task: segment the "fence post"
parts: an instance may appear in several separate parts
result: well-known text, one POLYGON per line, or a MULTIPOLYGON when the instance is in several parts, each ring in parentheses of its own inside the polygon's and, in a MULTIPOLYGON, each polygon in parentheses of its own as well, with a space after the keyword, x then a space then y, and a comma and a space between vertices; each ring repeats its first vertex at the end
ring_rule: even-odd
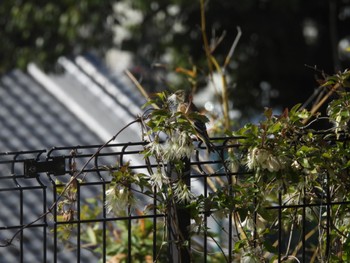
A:
MULTIPOLYGON (((190 212, 185 208, 183 203, 181 204, 174 200, 168 204, 167 218, 168 236, 168 259, 170 263, 184 263, 191 262, 190 257, 189 226, 190 228, 190 212)), ((183 169, 179 172, 176 171, 173 163, 168 163, 168 170, 167 172, 168 176, 172 182, 177 180, 182 179, 190 190, 190 169, 191 167, 189 158, 183 158, 183 169)))

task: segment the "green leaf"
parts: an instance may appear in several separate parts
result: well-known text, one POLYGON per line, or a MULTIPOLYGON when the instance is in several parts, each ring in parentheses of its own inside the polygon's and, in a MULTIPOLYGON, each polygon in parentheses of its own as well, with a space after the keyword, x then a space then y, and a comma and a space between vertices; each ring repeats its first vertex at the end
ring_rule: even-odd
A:
POLYGON ((268 133, 275 133, 281 129, 282 125, 280 122, 278 122, 272 125, 268 128, 268 133))
POLYGON ((267 119, 271 119, 273 113, 272 108, 266 108, 264 112, 264 116, 265 115, 267 119))
POLYGON ((235 253, 239 253, 240 251, 240 249, 244 248, 246 244, 246 241, 244 240, 241 240, 237 241, 234 245, 234 251, 235 253))
POLYGON ((290 115, 293 115, 298 111, 302 104, 300 103, 299 103, 295 105, 290 109, 290 115))
POLYGON ((348 110, 343 110, 340 112, 340 116, 345 117, 349 117, 350 115, 350 111, 348 110))
POLYGON ((323 157, 327 159, 331 159, 332 157, 332 155, 328 152, 326 152, 322 154, 322 158, 323 157))
POLYGON ((96 235, 93 229, 89 226, 86 231, 87 231, 87 234, 91 243, 95 245, 96 243, 97 245, 97 240, 96 235))
POLYGON ((307 118, 310 116, 310 112, 309 112, 305 109, 303 110, 298 113, 298 117, 302 119, 306 119, 307 118))

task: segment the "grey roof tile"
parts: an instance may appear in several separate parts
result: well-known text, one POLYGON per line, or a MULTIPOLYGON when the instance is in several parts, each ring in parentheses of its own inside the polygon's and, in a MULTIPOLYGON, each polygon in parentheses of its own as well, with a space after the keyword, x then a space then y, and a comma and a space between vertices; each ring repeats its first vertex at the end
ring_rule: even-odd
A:
MULTIPOLYGON (((74 107, 78 106, 91 118, 111 136, 134 118, 133 113, 124 107, 125 102, 121 102, 109 94, 102 84, 109 84, 109 90, 116 89, 126 95, 135 109, 143 104, 144 100, 138 95, 138 91, 131 85, 125 85, 125 78, 119 74, 120 78, 107 70, 98 60, 85 57, 86 61, 96 68, 98 73, 103 75, 106 79, 104 83, 100 83, 81 68, 75 61, 69 60, 76 69, 76 73, 85 76, 85 80, 68 71, 62 74, 42 74, 56 85, 57 90, 48 91, 45 81, 41 82, 31 73, 29 74, 19 70, 15 70, 0 78, 0 152, 9 152, 42 149, 48 149, 55 146, 68 146, 101 144, 105 141, 97 128, 91 123, 78 114, 74 107), (69 105, 60 99, 58 95, 62 90, 74 105, 69 105), (86 85, 95 84, 94 89, 86 85)), ((20 224, 20 210, 21 204, 25 215, 22 223, 26 223, 38 217, 49 204, 52 197, 52 186, 47 177, 40 175, 40 179, 46 187, 47 204, 43 204, 44 188, 30 189, 24 187, 39 187, 40 183, 35 178, 14 180, 11 178, 12 168, 9 164, 0 163, 0 227, 20 224)), ((36 241, 46 238, 43 233, 34 229, 25 229, 25 238, 31 237, 24 243, 25 262, 44 262, 42 243, 36 241)), ((4 249, 0 247, 0 263, 18 262, 18 257, 21 252, 16 241, 13 246, 4 249)), ((120 142, 136 141, 140 139, 138 135, 139 127, 136 126, 124 133, 118 138, 120 142)), ((75 251, 68 252, 61 248, 58 257, 58 262, 70 262, 71 258, 76 258, 75 251)), ((81 262, 97 262, 89 250, 82 250, 81 262)), ((0 231, 0 240, 10 238, 14 231, 0 231)), ((49 233, 47 233, 47 247, 53 247, 53 243, 49 233)), ((93 196, 94 194, 91 189, 86 189, 83 194, 87 196, 93 196)), ((52 253, 48 252, 46 262, 53 262, 52 253)), ((19 174, 23 173, 23 167, 16 167, 15 172, 19 174)), ((0 161, 8 160, 9 156, 0 154, 0 161)), ((27 158, 35 158, 36 154, 27 154, 27 158)))
MULTIPOLYGON (((0 84, 1 90, 0 103, 1 121, 2 129, 9 129, 12 134, 18 135, 23 144, 18 150, 28 150, 42 148, 47 148, 55 146, 66 145, 101 143, 101 140, 93 133, 78 119, 62 105, 50 94, 47 93, 42 87, 26 74, 17 70, 3 77, 0 84), (37 139, 36 144, 26 143, 26 137, 37 139), (27 86, 22 85, 26 83, 27 86)), ((0 141, 3 150, 14 149, 11 140, 0 141)), ((15 147, 19 147, 18 142, 15 147)))

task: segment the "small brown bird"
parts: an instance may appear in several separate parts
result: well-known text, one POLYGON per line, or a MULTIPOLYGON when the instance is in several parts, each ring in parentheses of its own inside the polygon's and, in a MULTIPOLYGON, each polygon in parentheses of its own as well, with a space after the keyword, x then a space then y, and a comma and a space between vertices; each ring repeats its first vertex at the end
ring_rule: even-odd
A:
POLYGON ((204 142, 209 152, 212 151, 212 147, 207 131, 205 123, 200 117, 205 117, 200 115, 198 109, 193 102, 191 96, 187 95, 184 90, 178 90, 168 97, 169 110, 173 113, 178 112, 182 112, 192 125, 196 133, 197 138, 198 138, 204 142), (191 114, 193 113, 199 113, 197 114, 191 114))

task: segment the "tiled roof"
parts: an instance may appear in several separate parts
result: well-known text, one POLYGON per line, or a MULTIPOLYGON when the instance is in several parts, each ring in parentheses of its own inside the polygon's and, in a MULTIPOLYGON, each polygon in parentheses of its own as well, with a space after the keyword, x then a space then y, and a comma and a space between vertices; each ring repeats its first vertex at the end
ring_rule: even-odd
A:
MULTIPOLYGON (((48 148, 56 146, 99 144, 107 140, 126 124, 134 119, 144 101, 132 84, 128 82, 124 75, 120 73, 119 79, 94 61, 86 57, 78 57, 73 60, 62 58, 58 61, 66 72, 62 74, 46 74, 34 65, 29 65, 28 74, 16 69, 0 79, 0 152, 48 148)), ((119 140, 124 142, 138 140, 137 128, 131 128, 126 135, 122 134, 119 140)))
POLYGON ((30 150, 48 148, 55 146, 96 143, 102 142, 85 124, 74 115, 52 95, 47 92, 44 88, 29 75, 17 70, 16 70, 2 77, 0 87, 0 121, 1 125, 0 134, 0 151, 11 151, 30 150))
MULTIPOLYGON (((61 74, 49 74, 45 73, 33 64, 28 66, 28 73, 16 69, 0 78, 0 152, 13 152, 31 150, 49 149, 56 146, 94 145, 103 143, 109 139, 141 112, 140 106, 144 103, 144 100, 136 89, 121 72, 109 72, 99 60, 89 56, 80 56, 73 59, 61 58, 58 62, 65 71, 61 74)), ((11 167, 6 169, 1 165, 0 176, 0 227, 16 224, 21 224, 19 210, 20 194, 24 194, 23 205, 25 214, 23 223, 27 223, 39 216, 44 206, 41 191, 24 189, 25 186, 38 186, 38 182, 34 179, 26 179, 21 181, 17 187, 12 178, 6 179, 3 178, 11 176, 11 167), (18 187, 13 191, 3 190, 18 187)), ((32 240, 28 240, 26 258, 24 262, 38 262, 42 259, 36 257, 43 248, 41 243, 33 241, 43 237, 34 230, 32 240)), ((138 141, 142 138, 138 135, 140 129, 136 124, 131 126, 117 138, 115 142, 127 142, 138 141)), ((15 262, 20 249, 15 245, 5 248, 0 248, 0 263, 15 262)), ((90 252, 82 249, 81 262, 97 262, 90 252)), ((0 154, 0 162, 9 157, 0 154)), ((0 241, 11 236, 0 236, 0 241)), ((69 252, 66 256, 68 263, 70 258, 69 252)), ((47 195, 53 194, 48 190, 47 195)), ((50 253, 46 256, 50 259, 50 253)))

